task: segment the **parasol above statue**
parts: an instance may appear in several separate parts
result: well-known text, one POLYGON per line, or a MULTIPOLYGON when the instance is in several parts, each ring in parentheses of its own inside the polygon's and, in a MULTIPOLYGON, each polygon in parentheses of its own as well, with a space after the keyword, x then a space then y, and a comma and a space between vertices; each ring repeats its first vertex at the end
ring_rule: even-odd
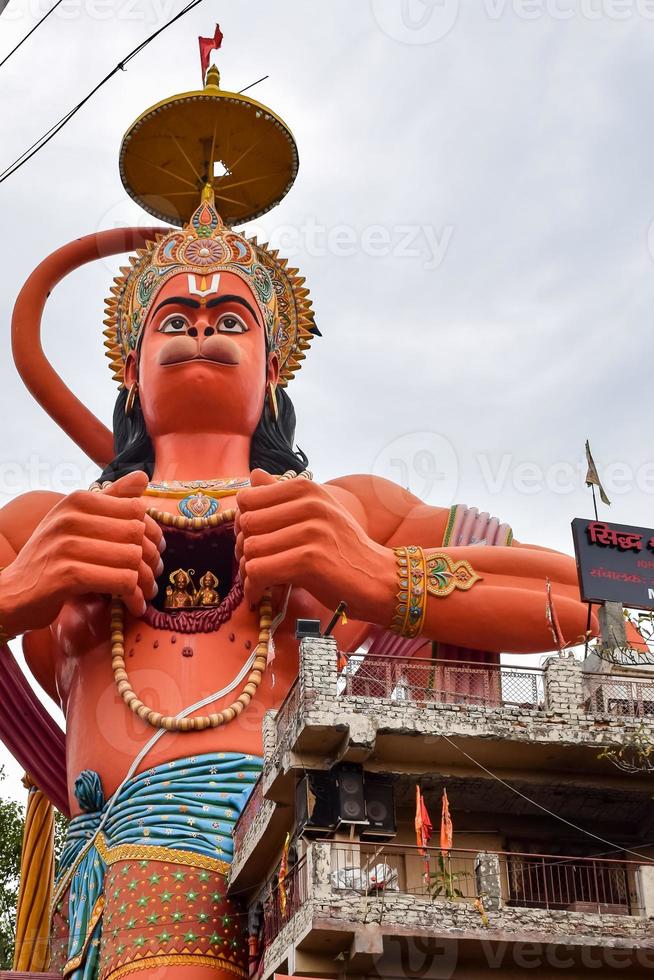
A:
POLYGON ((121 179, 129 195, 147 211, 156 217, 181 227, 195 211, 201 190, 209 183, 213 186, 217 206, 226 224, 240 224, 261 216, 281 201, 289 191, 297 175, 299 162, 296 144, 289 127, 270 109, 245 94, 221 90, 219 69, 211 65, 206 73, 204 89, 172 96, 151 107, 134 122, 123 138, 119 160, 121 179))

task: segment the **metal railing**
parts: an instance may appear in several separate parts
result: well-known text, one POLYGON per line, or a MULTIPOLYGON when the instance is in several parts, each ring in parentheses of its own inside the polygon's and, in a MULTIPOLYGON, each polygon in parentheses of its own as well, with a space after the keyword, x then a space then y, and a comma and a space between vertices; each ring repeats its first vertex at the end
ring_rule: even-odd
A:
POLYGON ((475 868, 477 852, 452 850, 446 854, 437 849, 429 848, 422 853, 417 847, 387 845, 334 843, 331 849, 331 883, 334 891, 351 890, 370 895, 394 892, 443 900, 476 900, 479 891, 475 868))
POLYGON ((545 675, 542 669, 410 658, 366 656, 350 657, 341 677, 342 695, 391 700, 419 705, 452 704, 492 707, 515 706, 538 711, 545 709, 545 675))
POLYGON ((630 880, 629 864, 616 861, 531 855, 514 855, 508 854, 504 856, 503 866, 507 889, 506 904, 516 907, 532 907, 553 910, 584 911, 607 914, 638 914, 639 910, 633 905, 630 894, 633 890, 633 884, 630 880))
POLYGON ((264 918, 264 943, 266 948, 271 944, 281 930, 304 904, 308 897, 308 887, 306 857, 303 857, 289 870, 282 885, 276 882, 263 902, 264 918))
MULTIPOLYGON (((420 849, 415 846, 404 845, 331 842, 331 889, 336 892, 352 892, 389 901, 394 893, 419 897, 432 901, 475 903, 485 896, 495 894, 506 907, 633 916, 641 914, 636 898, 636 874, 641 862, 512 852, 493 852, 499 863, 499 870, 489 870, 488 853, 465 849, 452 849, 446 853, 437 848, 420 849)), ((306 858, 302 858, 289 871, 284 884, 285 900, 281 899, 279 883, 274 879, 264 900, 264 939, 267 947, 309 898, 306 858)))
POLYGON ((499 862, 499 882, 496 873, 483 874, 479 862, 480 852, 463 849, 453 849, 446 853, 436 848, 427 848, 424 853, 414 846, 332 843, 332 887, 336 890, 353 890, 370 895, 381 892, 396 892, 430 898, 435 901, 472 901, 490 891, 498 890, 504 904, 513 907, 529 907, 553 910, 586 911, 607 914, 639 915, 640 911, 635 898, 635 873, 639 863, 606 859, 500 852, 495 852, 499 862))
POLYGON ((290 749, 298 721, 300 705, 300 688, 298 679, 293 684, 277 712, 275 720, 276 742, 274 751, 264 764, 264 770, 268 770, 272 767, 277 767, 284 752, 290 749))
POLYGON ((253 789, 237 821, 233 831, 234 853, 237 853, 243 846, 244 839, 254 820, 263 805, 263 799, 262 778, 260 776, 254 785, 253 789))
POLYGON ((654 680, 634 680, 622 675, 611 675, 584 673, 584 682, 589 693, 585 705, 587 712, 595 714, 607 714, 620 717, 642 718, 654 716, 654 680))

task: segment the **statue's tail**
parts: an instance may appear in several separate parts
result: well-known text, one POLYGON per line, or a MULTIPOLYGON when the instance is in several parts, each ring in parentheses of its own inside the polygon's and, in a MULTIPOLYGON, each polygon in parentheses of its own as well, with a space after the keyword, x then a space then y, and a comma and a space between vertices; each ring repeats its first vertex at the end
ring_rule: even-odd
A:
POLYGON ((129 227, 101 231, 75 240, 60 248, 45 259, 34 271, 24 285, 16 301, 12 321, 12 349, 15 363, 25 384, 34 397, 53 419, 97 465, 103 469, 113 457, 113 434, 70 390, 48 361, 41 343, 41 321, 46 302, 52 290, 61 279, 80 266, 103 257, 133 251, 168 229, 151 227, 142 228, 129 227))

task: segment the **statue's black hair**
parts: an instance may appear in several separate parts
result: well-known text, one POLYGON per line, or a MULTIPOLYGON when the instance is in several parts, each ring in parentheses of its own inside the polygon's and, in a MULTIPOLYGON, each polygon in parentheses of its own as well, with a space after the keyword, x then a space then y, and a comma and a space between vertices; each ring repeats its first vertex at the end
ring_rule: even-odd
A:
MULTIPOLYGON (((272 474, 280 474, 290 469, 299 474, 309 466, 307 456, 299 448, 293 449, 296 424, 295 409, 285 390, 278 387, 276 391, 278 408, 278 418, 275 422, 266 397, 262 414, 252 438, 250 457, 250 469, 260 468, 272 474)), ((124 387, 119 394, 114 408, 113 425, 115 457, 101 473, 100 481, 113 481, 130 472, 144 470, 151 479, 154 468, 154 448, 146 427, 144 416, 137 395, 131 415, 124 415, 128 392, 124 387)), ((212 472, 210 462, 206 461, 198 478, 220 476, 212 472)))

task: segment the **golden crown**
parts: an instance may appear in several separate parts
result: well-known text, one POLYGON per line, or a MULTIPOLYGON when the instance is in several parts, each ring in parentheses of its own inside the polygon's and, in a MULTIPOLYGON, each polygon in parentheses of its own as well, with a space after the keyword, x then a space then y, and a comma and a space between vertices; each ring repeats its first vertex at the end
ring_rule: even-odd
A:
POLYGON ((159 236, 129 258, 130 265, 122 268, 106 301, 105 344, 114 379, 123 387, 125 360, 130 352, 137 349, 143 327, 157 295, 164 284, 175 274, 188 273, 206 277, 222 270, 235 273, 251 288, 263 317, 269 350, 277 352, 280 362, 280 385, 284 387, 300 367, 313 336, 317 334, 311 302, 304 278, 279 255, 277 251, 235 232, 224 224, 215 207, 213 190, 207 186, 202 194, 202 200, 186 225, 159 236))

